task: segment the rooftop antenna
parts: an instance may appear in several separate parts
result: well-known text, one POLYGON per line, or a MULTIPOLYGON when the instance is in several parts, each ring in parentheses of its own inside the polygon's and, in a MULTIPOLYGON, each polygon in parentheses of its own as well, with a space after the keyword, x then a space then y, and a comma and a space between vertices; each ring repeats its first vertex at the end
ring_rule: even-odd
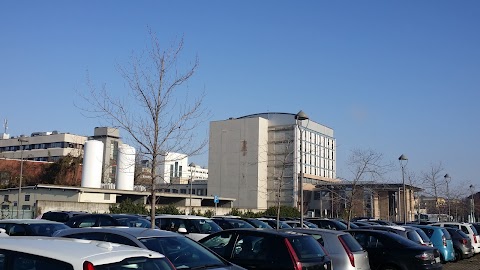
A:
POLYGON ((8 120, 6 119, 4 119, 4 133, 6 134, 7 133, 8 125, 8 120))

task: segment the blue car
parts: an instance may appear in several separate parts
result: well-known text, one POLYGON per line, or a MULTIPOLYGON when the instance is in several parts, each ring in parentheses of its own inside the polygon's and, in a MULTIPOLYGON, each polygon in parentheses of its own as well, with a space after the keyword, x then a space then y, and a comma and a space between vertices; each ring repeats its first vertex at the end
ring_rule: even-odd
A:
POLYGON ((455 255, 453 246, 453 242, 451 236, 445 228, 433 226, 425 225, 410 224, 408 225, 416 227, 421 228, 430 239, 434 246, 434 247, 438 249, 440 253, 442 263, 453 261, 455 261, 455 255))

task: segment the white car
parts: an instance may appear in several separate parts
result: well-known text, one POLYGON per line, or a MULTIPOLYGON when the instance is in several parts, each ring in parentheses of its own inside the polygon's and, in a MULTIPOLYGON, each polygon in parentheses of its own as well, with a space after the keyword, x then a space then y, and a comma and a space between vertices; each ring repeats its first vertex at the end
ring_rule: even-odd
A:
POLYGON ((155 217, 155 225, 159 227, 160 229, 165 230, 181 233, 192 239, 197 241, 211 234, 222 230, 222 228, 209 218, 199 216, 189 215, 159 215, 155 217))
POLYGON ((459 229, 463 232, 468 235, 471 241, 471 243, 474 249, 474 253, 476 254, 480 253, 480 237, 474 226, 472 224, 463 222, 440 222, 438 223, 431 224, 429 225, 435 226, 446 227, 450 227, 459 229))
POLYGON ((0 269, 26 269, 45 270, 49 269, 64 270, 96 270, 119 269, 142 269, 175 270, 170 261, 162 254, 148 250, 134 247, 106 242, 63 238, 49 237, 12 236, 2 238, 0 242, 0 269))

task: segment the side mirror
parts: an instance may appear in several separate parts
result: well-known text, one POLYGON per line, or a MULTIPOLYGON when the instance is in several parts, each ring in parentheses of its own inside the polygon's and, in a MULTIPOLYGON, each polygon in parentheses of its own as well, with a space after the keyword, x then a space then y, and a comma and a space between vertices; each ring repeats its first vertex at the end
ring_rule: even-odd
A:
POLYGON ((177 231, 178 233, 183 234, 188 234, 188 230, 187 232, 186 228, 179 228, 177 231))

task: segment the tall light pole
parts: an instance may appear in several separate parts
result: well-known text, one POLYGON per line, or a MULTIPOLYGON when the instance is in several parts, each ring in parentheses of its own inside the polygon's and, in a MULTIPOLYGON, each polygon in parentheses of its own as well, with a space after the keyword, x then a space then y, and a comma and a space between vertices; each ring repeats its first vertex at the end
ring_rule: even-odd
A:
POLYGON ((193 181, 193 171, 196 166, 196 164, 192 162, 188 165, 190 168, 190 196, 189 200, 190 212, 188 213, 192 214, 193 210, 192 203, 193 181))
POLYGON ((471 197, 471 222, 475 222, 475 216, 474 199, 474 186, 472 185, 470 185, 471 197))
POLYGON ((403 153, 398 159, 400 163, 402 171, 402 176, 403 194, 403 204, 404 220, 404 224, 408 223, 407 222, 407 208, 406 193, 405 176, 405 172, 404 172, 406 164, 408 163, 408 159, 403 153))
POLYGON ((450 206, 449 189, 449 183, 451 180, 451 178, 449 174, 448 173, 444 175, 445 183, 446 183, 447 193, 447 198, 448 214, 448 218, 450 222, 451 209, 450 206))
POLYGON ((301 121, 309 119, 309 118, 301 109, 295 116, 297 126, 299 130, 300 137, 299 142, 300 143, 299 150, 300 158, 299 185, 300 208, 300 220, 301 226, 303 226, 304 218, 304 210, 303 203, 304 205, 303 199, 304 201, 303 194, 303 158, 302 147, 303 131, 301 126, 302 122, 301 121))
POLYGON ((21 196, 21 192, 23 176, 23 162, 24 164, 23 157, 24 148, 23 144, 24 142, 28 142, 28 140, 24 138, 18 138, 18 140, 20 143, 21 156, 20 171, 19 183, 18 190, 17 212, 17 218, 20 218, 21 203, 20 202, 21 196))

